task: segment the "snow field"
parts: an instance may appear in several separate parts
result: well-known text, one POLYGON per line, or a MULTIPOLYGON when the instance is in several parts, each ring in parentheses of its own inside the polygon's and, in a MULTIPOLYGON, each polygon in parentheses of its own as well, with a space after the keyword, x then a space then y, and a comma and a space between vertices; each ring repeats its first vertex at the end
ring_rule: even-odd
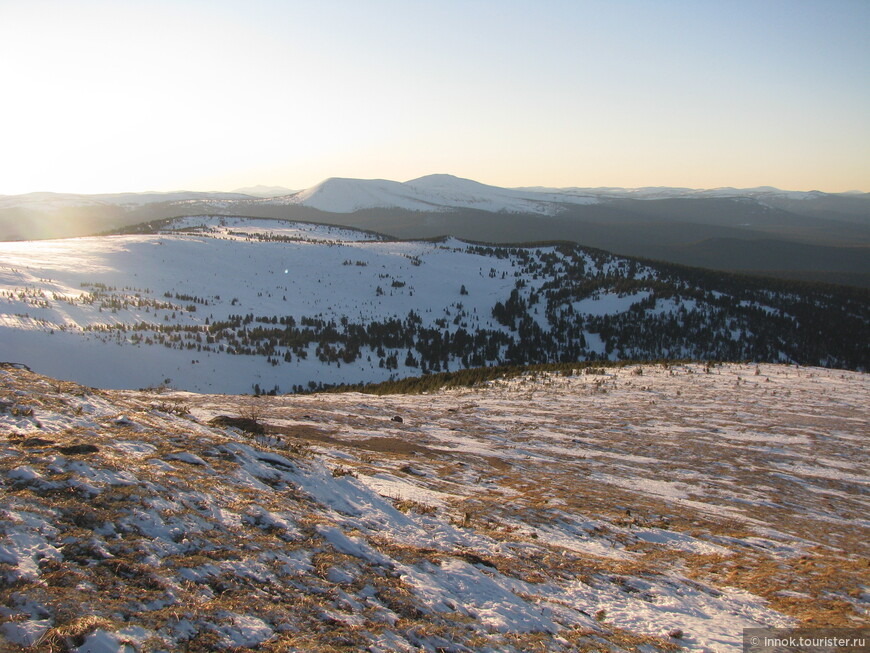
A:
MULTIPOLYGON (((364 233, 321 225, 221 217, 176 219, 164 234, 0 243, 0 359, 17 361, 50 375, 101 387, 128 388, 155 387, 166 383, 192 391, 250 393, 255 383, 266 390, 277 386, 287 392, 296 384, 374 382, 420 374, 420 368, 405 365, 406 349, 395 350, 397 369, 379 367, 377 353, 364 347, 355 362, 328 365, 319 361, 312 343, 305 357, 273 366, 262 356, 228 355, 219 350, 201 351, 146 343, 162 326, 202 328, 235 315, 312 317, 328 321, 362 324, 390 319, 405 320, 411 311, 421 318, 423 326, 454 333, 461 326, 471 333, 484 329, 507 332, 492 316, 493 305, 508 298, 520 274, 529 295, 547 279, 521 275, 517 259, 480 255, 469 245, 453 238, 442 242, 384 242, 364 233), (275 237, 294 239, 286 241, 257 240, 275 237), (135 325, 151 325, 135 332, 135 325)), ((618 299, 615 310, 626 310, 631 297, 618 299)), ((535 317, 544 329, 551 328, 541 312, 535 317)), ((597 266, 589 256, 585 261, 590 274, 597 266)), ((599 349, 594 334, 588 334, 594 351, 599 349)), ((462 366, 454 357, 451 370, 462 366)))
MULTIPOLYGON (((580 251, 569 254, 552 247, 525 250, 481 248, 452 238, 439 242, 392 242, 361 232, 307 223, 225 217, 191 217, 174 220, 159 234, 0 244, 0 359, 21 362, 41 372, 93 386, 129 389, 166 386, 201 392, 289 391, 332 384, 368 383, 514 360, 509 347, 529 348, 529 337, 553 338, 547 353, 529 352, 537 360, 650 357, 645 345, 617 345, 595 325, 603 318, 625 321, 630 327, 640 317, 663 319, 655 328, 675 330, 689 311, 694 322, 708 318, 723 295, 709 292, 706 300, 652 296, 652 290, 617 291, 611 288, 613 278, 641 284, 658 279, 653 269, 603 254, 580 251), (398 345, 352 344, 347 334, 381 324, 383 329, 409 331, 413 319, 428 336, 398 345), (605 284, 582 299, 547 300, 547 293, 579 283, 605 284), (291 345, 278 339, 291 319, 304 342, 291 345), (527 315, 526 329, 539 328, 537 337, 516 329, 519 315, 527 315), (324 343, 316 336, 332 327, 339 339, 324 343), (481 334, 495 345, 468 344, 481 334), (443 338, 445 353, 438 356, 436 337, 443 338), (582 263, 582 278, 573 277, 582 263)), ((751 333, 734 319, 710 324, 729 345, 744 342, 751 333)), ((654 354, 682 359, 706 352, 703 338, 664 348, 654 354)), ((773 348, 763 355, 789 359, 787 354, 773 348)), ((761 302, 750 302, 748 307, 767 310, 761 302)))

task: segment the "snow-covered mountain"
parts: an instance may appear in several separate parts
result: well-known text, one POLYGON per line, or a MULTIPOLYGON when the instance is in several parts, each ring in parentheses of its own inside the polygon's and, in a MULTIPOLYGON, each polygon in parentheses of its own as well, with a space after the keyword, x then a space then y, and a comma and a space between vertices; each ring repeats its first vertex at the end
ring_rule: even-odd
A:
POLYGON ((403 183, 385 180, 368 180, 331 178, 312 188, 278 200, 291 204, 296 204, 334 213, 351 213, 362 209, 383 208, 396 208, 417 211, 440 211, 459 208, 492 212, 544 214, 549 215, 559 212, 565 204, 588 204, 597 202, 594 198, 574 193, 561 193, 557 191, 537 191, 506 189, 444 174, 426 176, 403 183))
POLYGON ((554 215, 574 205, 596 204, 619 199, 650 200, 673 199, 743 199, 759 201, 798 201, 818 199, 830 195, 819 191, 784 191, 769 186, 745 189, 727 187, 710 189, 697 189, 674 187, 646 187, 638 188, 598 187, 593 188, 575 187, 560 188, 538 187, 501 188, 446 174, 434 174, 401 183, 393 181, 331 178, 312 188, 275 200, 336 213, 349 213, 363 209, 380 208, 395 208, 419 211, 443 210, 453 208, 474 209, 490 212, 554 215))
POLYGON ((274 201, 305 206, 328 212, 341 213, 350 213, 361 209, 374 208, 402 208, 414 210, 436 210, 438 205, 421 198, 419 194, 399 182, 384 180, 365 180, 341 178, 330 178, 313 187, 292 195, 275 199, 274 201))

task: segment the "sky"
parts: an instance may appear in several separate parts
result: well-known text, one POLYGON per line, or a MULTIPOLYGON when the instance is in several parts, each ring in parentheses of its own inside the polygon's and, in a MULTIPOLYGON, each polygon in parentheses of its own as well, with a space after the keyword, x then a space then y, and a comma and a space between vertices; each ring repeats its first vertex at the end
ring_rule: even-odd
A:
POLYGON ((227 190, 261 184, 303 189, 330 177, 381 178, 403 181, 434 173, 448 173, 499 186, 598 187, 678 186, 699 188, 773 186, 790 190, 870 190, 870 0, 526 0, 323 0, 304 2, 269 0, 61 0, 0 0, 0 195, 42 191, 89 193, 158 190, 227 190))

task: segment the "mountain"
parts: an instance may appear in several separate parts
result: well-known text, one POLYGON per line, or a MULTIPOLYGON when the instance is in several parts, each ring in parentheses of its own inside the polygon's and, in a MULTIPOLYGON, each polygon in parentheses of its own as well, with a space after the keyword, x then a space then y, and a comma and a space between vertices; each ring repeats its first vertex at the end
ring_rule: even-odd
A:
POLYGON ((595 199, 572 190, 565 192, 557 190, 539 191, 501 188, 443 174, 424 176, 404 183, 392 181, 331 178, 311 188, 295 193, 284 188, 260 186, 240 189, 233 193, 174 192, 170 193, 134 193, 107 195, 68 195, 49 193, 37 193, 15 196, 0 196, 0 211, 9 209, 54 211, 83 206, 114 206, 129 210, 150 204, 176 203, 188 207, 194 202, 205 203, 236 201, 241 207, 254 201, 261 205, 292 205, 308 207, 331 213, 352 213, 361 209, 394 208, 422 211, 468 208, 492 212, 525 213, 549 215, 559 212, 564 205, 595 203, 595 199))
POLYGON ((256 197, 252 194, 213 194, 193 193, 86 196, 50 195, 0 197, 0 239, 12 240, 89 235, 168 218, 196 215, 225 215, 302 220, 381 232, 394 237, 420 239, 447 235, 498 244, 564 240, 617 253, 715 269, 747 271, 786 278, 821 281, 870 287, 870 193, 791 192, 765 187, 751 189, 617 188, 500 188, 448 175, 432 175, 405 182, 331 178, 312 188, 280 196, 256 197), (775 252, 791 251, 794 255, 767 257, 763 243, 773 243, 775 252))
POLYGON ((572 204, 595 203, 595 199, 568 193, 505 189, 443 174, 424 176, 404 183, 384 180, 366 180, 331 178, 314 187, 283 199, 287 204, 295 204, 333 213, 351 213, 364 209, 403 209, 415 211, 438 211, 461 208, 500 213, 521 213, 551 215, 562 210, 563 205, 572 204))
POLYGON ((742 651, 745 628, 866 626, 867 482, 865 413, 870 389, 867 374, 779 365, 655 365, 566 369, 560 373, 525 373, 477 387, 410 395, 338 394, 261 398, 183 393, 96 390, 4 364, 0 366, 0 471, 4 488, 0 565, 3 618, 0 646, 5 651, 504 651, 742 651))
POLYGON ((360 209, 393 207, 414 210, 430 210, 438 207, 428 202, 401 183, 387 180, 365 180, 338 178, 330 178, 318 185, 290 196, 276 200, 287 204, 303 206, 330 213, 351 213, 360 209))
POLYGON ((214 216, 171 219, 135 234, 61 240, 0 243, 0 360, 15 361, 52 376, 102 388, 173 387, 190 391, 231 393, 309 390, 331 385, 366 383, 476 367, 597 360, 709 359, 784 362, 865 370, 870 368, 870 302, 866 291, 758 280, 629 259, 567 243, 534 247, 483 246, 454 239, 397 242, 376 234, 307 223, 214 216))
POLYGON ((233 191, 235 193, 260 198, 265 198, 289 195, 297 192, 288 188, 280 186, 275 186, 257 185, 255 186, 240 188, 233 191))

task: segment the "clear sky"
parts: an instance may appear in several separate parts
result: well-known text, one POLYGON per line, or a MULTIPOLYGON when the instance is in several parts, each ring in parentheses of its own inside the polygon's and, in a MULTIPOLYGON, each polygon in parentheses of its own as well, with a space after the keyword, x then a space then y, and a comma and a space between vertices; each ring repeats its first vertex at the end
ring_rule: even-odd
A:
POLYGON ((75 0, 0 0, 0 195, 46 190, 83 193, 158 190, 228 190, 257 183, 303 189, 332 176, 405 180, 432 173, 449 173, 496 185, 745 187, 769 185, 791 190, 870 191, 870 0, 434 0, 245 0, 75 0))

